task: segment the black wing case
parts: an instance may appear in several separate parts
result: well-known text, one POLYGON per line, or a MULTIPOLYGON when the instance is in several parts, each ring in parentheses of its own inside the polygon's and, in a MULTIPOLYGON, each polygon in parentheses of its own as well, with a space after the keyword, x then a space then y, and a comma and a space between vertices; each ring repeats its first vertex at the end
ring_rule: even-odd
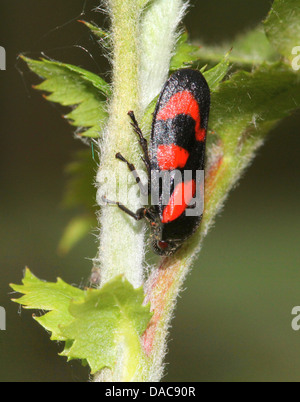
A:
MULTIPOLYGON (((153 169, 162 170, 160 160, 158 157, 159 147, 163 145, 174 145, 182 148, 188 152, 189 156, 183 167, 184 160, 175 168, 190 170, 204 170, 205 141, 209 115, 210 103, 210 91, 207 82, 203 76, 199 71, 190 69, 181 69, 174 73, 166 83, 161 93, 155 109, 152 127, 150 150, 150 156, 153 169)), ((177 159, 181 160, 180 155, 177 155, 177 159)))

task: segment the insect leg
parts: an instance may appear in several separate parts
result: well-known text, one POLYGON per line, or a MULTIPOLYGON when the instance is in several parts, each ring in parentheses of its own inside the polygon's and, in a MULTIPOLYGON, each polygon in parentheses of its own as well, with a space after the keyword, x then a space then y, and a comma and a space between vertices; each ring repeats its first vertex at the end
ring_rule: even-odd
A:
POLYGON ((132 123, 131 124, 139 138, 139 142, 144 154, 144 158, 142 158, 145 164, 149 175, 150 175, 150 171, 151 169, 150 164, 151 166, 150 162, 148 150, 148 143, 141 130, 138 124, 133 111, 129 111, 128 114, 130 117, 132 121, 132 123))
POLYGON ((145 216, 146 210, 147 212, 146 208, 141 208, 134 212, 130 210, 125 206, 122 203, 109 200, 104 196, 102 196, 102 200, 108 204, 115 205, 121 210, 133 218, 137 221, 138 221, 144 218, 145 216))
POLYGON ((121 153, 117 153, 116 156, 116 158, 126 163, 130 171, 134 177, 141 191, 142 195, 147 196, 148 196, 148 192, 147 188, 143 185, 140 178, 137 173, 135 166, 127 161, 128 160, 124 158, 121 153))

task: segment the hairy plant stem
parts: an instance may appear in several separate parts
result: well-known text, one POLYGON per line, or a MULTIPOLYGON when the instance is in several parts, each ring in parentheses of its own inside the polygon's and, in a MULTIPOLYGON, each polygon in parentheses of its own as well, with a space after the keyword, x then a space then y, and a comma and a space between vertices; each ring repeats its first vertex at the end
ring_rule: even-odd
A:
MULTIPOLYGON (((133 131, 127 114, 129 110, 134 110, 138 118, 139 116, 138 52, 137 48, 139 33, 139 20, 145 1, 119 0, 109 0, 108 5, 110 11, 112 26, 112 40, 114 45, 113 66, 113 96, 109 109, 109 119, 104 140, 100 145, 102 157, 101 164, 97 177, 98 182, 101 186, 104 174, 107 178, 108 192, 114 192, 114 181, 110 178, 117 178, 117 189, 128 181, 128 166, 115 158, 116 153, 120 152, 138 167, 140 163, 138 156, 139 154, 133 131)), ((101 265, 101 285, 120 274, 124 275, 136 288, 142 286, 143 280, 144 232, 140 223, 136 223, 124 213, 114 206, 104 206, 100 221, 101 233, 98 259, 101 265)), ((147 381, 143 373, 146 367, 142 346, 138 338, 128 346, 126 342, 126 329, 124 326, 124 334, 119 332, 116 342, 118 360, 113 370, 104 369, 94 377, 95 381, 127 382, 132 381, 147 381)), ((135 211, 139 206, 137 196, 128 207, 135 211)), ((119 197, 122 201, 120 193, 119 197)))
MULTIPOLYGON (((98 174, 98 183, 101 184, 103 172, 107 178, 108 194, 116 191, 114 180, 108 180, 113 177, 117 179, 117 191, 128 179, 128 169, 126 165, 115 158, 116 152, 121 152, 124 156, 138 167, 141 163, 138 157, 137 144, 127 113, 133 109, 139 118, 138 67, 138 59, 137 42, 139 26, 139 19, 142 7, 131 0, 109 0, 109 6, 112 24, 112 35, 114 47, 113 64, 113 96, 109 109, 109 119, 103 141, 100 145, 101 151, 101 164, 98 174)), ((100 219, 101 234, 100 239, 99 260, 101 267, 102 285, 117 275, 122 274, 136 287, 140 287, 143 282, 143 273, 142 269, 144 236, 141 223, 137 223, 114 206, 104 206, 100 219)), ((139 207, 138 200, 133 197, 132 204, 128 205, 133 211, 139 207)), ((132 179, 129 185, 135 185, 132 179)))
MULTIPOLYGON (((97 177, 100 187, 104 180, 103 173, 110 172, 113 177, 118 170, 118 187, 128 180, 128 169, 126 165, 115 159, 115 153, 120 152, 139 169, 141 165, 139 156, 141 151, 136 140, 127 114, 129 110, 134 110, 138 121, 147 104, 159 91, 168 74, 170 61, 177 37, 176 31, 187 7, 187 2, 182 0, 173 0, 171 5, 161 0, 151 4, 143 16, 143 24, 141 20, 142 11, 149 0, 111 0, 107 2, 112 24, 112 39, 114 51, 113 58, 113 96, 109 109, 109 120, 105 133, 104 140, 100 145, 102 157, 101 164, 97 177), (162 41, 163 36, 166 40, 162 41)), ((142 224, 134 222, 131 218, 115 207, 104 206, 99 220, 101 229, 99 254, 97 262, 101 265, 102 285, 117 275, 122 274, 136 287, 143 285, 144 233, 142 224)), ((118 360, 114 369, 102 371, 95 376, 95 381, 151 381, 160 379, 163 371, 163 365, 156 371, 157 366, 145 353, 143 342, 128 347, 120 335, 118 339, 118 360)), ((135 198, 130 205, 125 201, 127 206, 134 211, 140 206, 135 198)), ((113 181, 108 179, 108 193, 114 190, 113 181)), ((162 362, 163 356, 159 355, 157 361, 162 362)), ((98 192, 98 201, 101 205, 100 191, 98 192)), ((131 185, 135 184, 131 177, 131 185)))

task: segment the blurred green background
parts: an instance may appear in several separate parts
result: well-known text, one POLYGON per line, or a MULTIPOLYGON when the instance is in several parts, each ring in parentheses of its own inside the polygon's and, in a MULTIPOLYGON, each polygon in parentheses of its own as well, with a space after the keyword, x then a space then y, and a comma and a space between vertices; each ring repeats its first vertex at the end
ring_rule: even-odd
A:
MULTIPOLYGON (((103 16, 92 11, 98 1, 87 1, 85 5, 83 0, 12 0, 1 3, 0 45, 5 47, 7 52, 7 71, 0 71, 1 88, 0 205, 0 305, 7 310, 7 331, 0 331, 0 381, 86 381, 89 372, 77 362, 68 363, 56 354, 62 350, 62 345, 51 342, 43 329, 31 319, 32 312, 19 309, 17 305, 10 302, 9 282, 20 283, 25 264, 40 278, 53 281, 58 276, 75 285, 85 285, 92 266, 90 259, 96 254, 95 237, 91 235, 66 257, 57 256, 56 247, 64 227, 73 213, 62 209, 60 205, 65 181, 64 166, 83 145, 72 137, 72 129, 61 117, 62 109, 45 101, 31 88, 32 78, 17 57, 20 52, 32 57, 38 57, 43 50, 48 57, 79 65, 98 73, 110 68, 101 55, 101 51, 85 27, 78 23, 77 19, 90 19, 102 25, 103 16)), ((185 284, 185 290, 179 300, 168 346, 166 381, 298 381, 300 377, 300 333, 291 330, 292 306, 300 305, 299 200, 299 147, 300 112, 280 124, 272 133, 238 187, 230 196, 222 213, 205 241, 203 250, 185 284)), ((185 20, 193 38, 201 37, 208 43, 230 42, 236 34, 254 26, 265 17, 271 5, 271 0, 214 0, 210 1, 198 0, 185 20)))

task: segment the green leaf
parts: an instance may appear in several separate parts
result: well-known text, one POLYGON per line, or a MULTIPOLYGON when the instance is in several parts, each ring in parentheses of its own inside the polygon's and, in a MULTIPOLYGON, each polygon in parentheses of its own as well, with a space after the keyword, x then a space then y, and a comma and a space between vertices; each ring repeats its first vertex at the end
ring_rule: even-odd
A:
POLYGON ((65 192, 63 197, 62 206, 67 209, 76 208, 84 209, 84 213, 81 213, 73 218, 66 227, 59 243, 58 250, 59 254, 66 254, 83 238, 90 233, 91 229, 97 227, 96 210, 96 188, 94 184, 95 177, 97 166, 90 149, 88 149, 76 153, 73 162, 69 163, 65 169, 67 176, 67 180, 65 192))
POLYGON ((68 178, 65 193, 63 199, 62 205, 67 208, 73 208, 83 206, 87 212, 95 213, 96 192, 96 188, 94 184, 97 167, 97 164, 93 158, 91 149, 86 149, 75 153, 73 161, 66 166, 65 171, 68 178))
POLYGON ((293 48, 300 45, 300 0, 275 0, 271 10, 265 22, 265 30, 268 37, 275 49, 282 55, 291 61, 295 56, 292 52, 293 48))
POLYGON ((125 348, 128 358, 127 365, 129 378, 135 372, 137 363, 141 359, 136 359, 137 355, 143 354, 140 342, 140 337, 146 329, 151 317, 149 305, 143 307, 144 295, 143 289, 134 289, 130 283, 121 275, 103 286, 101 289, 97 290, 92 289, 87 291, 85 300, 71 302, 70 312, 75 319, 72 323, 62 328, 62 332, 65 338, 74 340, 73 344, 62 353, 69 358, 78 358, 87 360, 93 372, 94 373, 105 367, 113 368, 118 360, 118 354, 120 354, 122 348, 125 348))
POLYGON ((233 46, 232 57, 238 59, 240 59, 252 65, 258 65, 264 63, 270 63, 274 62, 278 59, 278 55, 270 44, 268 38, 267 38, 262 25, 260 25, 254 29, 247 32, 246 34, 237 36, 232 46, 233 46))
POLYGON ((81 240, 85 237, 91 232, 92 228, 95 228, 97 224, 97 220, 95 215, 91 214, 84 214, 75 217, 70 221, 65 229, 62 237, 59 244, 58 249, 59 254, 66 254, 81 240))
POLYGON ((40 317, 34 316, 35 320, 47 330, 52 333, 51 338, 53 340, 66 340, 65 336, 63 336, 59 328, 62 324, 66 325, 72 322, 73 318, 69 311, 70 301, 73 300, 79 301, 84 299, 84 291, 69 285, 59 278, 58 278, 56 283, 45 282, 40 280, 32 274, 27 267, 23 281, 22 279, 23 285, 10 284, 12 289, 24 295, 18 299, 11 299, 15 302, 20 304, 27 309, 36 309, 50 311, 40 317))
MULTIPOLYGON (((228 80, 220 84, 219 88, 212 96, 212 100, 210 122, 210 128, 213 129, 222 140, 225 146, 235 147, 249 129, 257 128, 262 124, 269 122, 274 122, 288 115, 300 106, 300 78, 286 65, 279 63, 272 66, 263 65, 252 73, 241 71, 236 73, 228 80)), ((255 136, 255 129, 250 134, 255 136)), ((226 151, 230 154, 230 150, 226 151)))
POLYGON ((47 60, 43 59, 39 61, 23 57, 24 60, 28 65, 30 69, 45 80, 34 88, 51 93, 44 97, 50 101, 58 103, 64 106, 72 106, 74 110, 65 116, 72 124, 80 129, 79 135, 96 138, 100 136, 100 133, 107 118, 106 103, 107 99, 111 94, 110 86, 100 77, 81 68, 67 64, 47 60))
POLYGON ((133 377, 141 361, 146 365, 146 357, 142 349, 140 338, 147 327, 152 316, 149 305, 143 305, 145 295, 142 288, 136 289, 122 276, 117 277, 107 283, 100 289, 88 289, 84 291, 67 284, 59 278, 56 283, 52 283, 41 281, 32 274, 27 268, 22 285, 10 284, 11 288, 24 295, 13 301, 28 309, 38 309, 47 312, 40 317, 34 317, 36 321, 52 334, 51 340, 65 341, 65 349, 61 355, 66 356, 70 359, 80 359, 88 362, 93 373, 104 367, 114 368, 118 362, 122 353, 128 355, 125 365, 124 381, 133 377))
POLYGON ((200 58, 197 56, 198 46, 193 45, 189 43, 188 33, 184 32, 179 38, 176 45, 175 53, 171 60, 170 65, 170 71, 175 71, 181 68, 193 65, 191 64, 200 58))
POLYGON ((225 77, 229 70, 229 53, 227 53, 223 59, 222 58, 221 62, 214 67, 207 71, 204 71, 203 74, 206 79, 209 86, 211 92, 214 92, 218 87, 218 86, 223 79, 225 77))
POLYGON ((150 135, 153 118, 153 114, 155 110, 156 105, 159 97, 159 95, 153 99, 147 107, 141 121, 141 125, 143 133, 145 137, 148 141, 150 139, 150 135))
POLYGON ((241 66, 245 69, 250 69, 254 66, 257 66, 263 63, 272 63, 279 60, 279 58, 277 53, 271 45, 265 33, 262 24, 242 35, 238 35, 233 42, 225 43, 220 46, 208 46, 204 45, 200 46, 197 53, 198 57, 202 62, 206 62, 210 64, 214 63, 222 59, 223 55, 232 49, 228 56, 229 62, 241 66))
POLYGON ((83 23, 84 25, 88 27, 95 37, 99 39, 102 45, 107 48, 111 48, 110 47, 111 36, 110 33, 102 29, 96 25, 85 21, 80 20, 79 22, 83 23))

